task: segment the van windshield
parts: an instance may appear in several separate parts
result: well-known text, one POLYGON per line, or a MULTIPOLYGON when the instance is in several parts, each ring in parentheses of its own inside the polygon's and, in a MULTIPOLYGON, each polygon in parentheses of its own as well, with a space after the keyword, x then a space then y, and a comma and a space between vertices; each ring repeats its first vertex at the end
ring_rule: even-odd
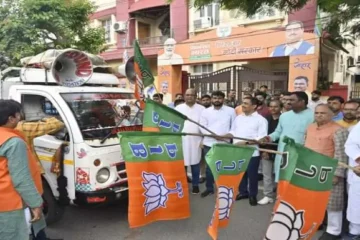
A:
POLYGON ((116 133, 122 131, 141 131, 142 125, 142 119, 143 113, 139 108, 135 98, 134 94, 130 93, 63 93, 61 95, 68 105, 73 113, 83 136, 84 140, 98 139, 102 139, 111 133, 110 137, 116 137, 116 133))

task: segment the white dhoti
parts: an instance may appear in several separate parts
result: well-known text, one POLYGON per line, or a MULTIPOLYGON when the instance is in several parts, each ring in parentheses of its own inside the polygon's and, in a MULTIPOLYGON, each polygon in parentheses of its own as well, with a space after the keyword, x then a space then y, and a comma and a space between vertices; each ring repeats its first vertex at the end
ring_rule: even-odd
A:
POLYGON ((202 137, 192 136, 183 136, 182 139, 183 148, 184 162, 185 166, 189 166, 199 164, 201 159, 201 151, 200 144, 202 140, 202 137))
MULTIPOLYGON (((194 136, 183 136, 182 139, 183 148, 184 162, 185 166, 189 166, 199 164, 201 159, 201 151, 200 144, 202 140, 202 137, 194 136)), ((190 119, 196 121, 194 122, 199 122, 200 120, 201 113, 205 108, 199 104, 195 104, 191 107, 184 103, 177 106, 175 109, 190 119)), ((189 121, 185 121, 183 131, 185 133, 200 133, 200 129, 199 126, 189 121)))

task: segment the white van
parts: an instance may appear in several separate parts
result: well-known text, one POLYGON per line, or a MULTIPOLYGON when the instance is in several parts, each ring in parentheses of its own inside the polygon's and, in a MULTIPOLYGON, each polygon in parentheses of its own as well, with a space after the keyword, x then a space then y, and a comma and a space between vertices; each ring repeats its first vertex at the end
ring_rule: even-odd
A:
POLYGON ((94 72, 89 80, 82 86, 70 88, 58 85, 49 70, 37 68, 10 68, 2 72, 0 98, 5 99, 9 98, 20 102, 23 106, 26 117, 29 121, 51 116, 60 119, 66 126, 63 131, 54 135, 47 135, 36 138, 34 142, 36 151, 46 172, 43 176, 45 212, 48 224, 58 221, 62 217, 64 203, 59 205, 59 200, 66 203, 67 195, 71 203, 78 204, 96 204, 110 202, 127 195, 128 186, 124 160, 122 158, 117 131, 141 131, 142 127, 138 121, 133 125, 134 119, 142 119, 141 112, 137 105, 133 90, 118 87, 119 81, 117 77, 111 74, 94 72), (63 169, 63 175, 67 181, 67 187, 58 185, 59 177, 52 169, 56 156, 55 152, 62 150, 60 156, 63 169), (124 122, 120 120, 125 107, 131 110, 131 117, 124 122))

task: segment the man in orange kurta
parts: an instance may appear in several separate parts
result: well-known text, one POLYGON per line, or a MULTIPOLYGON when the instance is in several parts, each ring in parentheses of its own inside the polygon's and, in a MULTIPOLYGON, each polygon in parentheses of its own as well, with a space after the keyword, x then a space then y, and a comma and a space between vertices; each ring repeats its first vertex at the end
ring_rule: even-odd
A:
MULTIPOLYGON (((348 136, 348 131, 336 123, 332 121, 334 114, 327 104, 319 104, 315 109, 315 123, 309 125, 306 134, 305 147, 335 159, 341 162, 347 163, 348 162, 344 146, 348 136)), ((335 172, 335 175, 333 181, 333 185, 327 209, 328 217, 328 223, 326 231, 319 239, 322 240, 341 239, 342 222, 344 203, 344 183, 345 173, 344 168, 338 167, 335 172)))

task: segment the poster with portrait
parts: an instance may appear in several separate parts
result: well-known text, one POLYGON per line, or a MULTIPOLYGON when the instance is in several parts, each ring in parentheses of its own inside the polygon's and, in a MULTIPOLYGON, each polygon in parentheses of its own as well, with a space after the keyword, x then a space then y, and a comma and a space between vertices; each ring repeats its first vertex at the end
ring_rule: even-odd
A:
POLYGON ((178 93, 181 88, 181 65, 175 66, 167 65, 169 66, 159 66, 158 73, 158 77, 156 86, 159 93, 163 94, 163 103, 167 105, 173 102, 173 97, 174 97, 176 93, 178 93))
POLYGON ((308 96, 311 96, 311 92, 316 89, 316 82, 318 70, 318 56, 314 55, 304 55, 300 56, 291 56, 289 59, 289 84, 288 82, 289 91, 301 91, 306 92, 308 96))
POLYGON ((274 49, 269 56, 270 57, 296 56, 301 55, 313 55, 315 52, 315 47, 314 38, 310 38, 304 39, 305 35, 303 22, 299 21, 292 21, 285 26, 285 32, 284 30, 285 39, 284 43, 277 45, 274 49))

